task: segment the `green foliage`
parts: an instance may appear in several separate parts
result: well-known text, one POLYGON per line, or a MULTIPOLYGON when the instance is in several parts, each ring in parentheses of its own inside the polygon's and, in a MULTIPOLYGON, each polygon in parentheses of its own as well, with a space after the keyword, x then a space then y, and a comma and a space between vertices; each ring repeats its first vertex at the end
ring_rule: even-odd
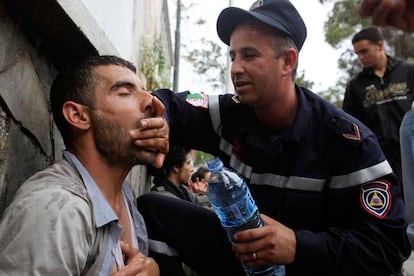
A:
POLYGON ((314 82, 309 80, 306 80, 305 78, 305 74, 303 69, 302 71, 298 71, 296 75, 295 82, 297 84, 300 86, 305 87, 311 90, 312 90, 313 86, 314 86, 314 82))
MULTIPOLYGON (((324 3, 329 2, 334 2, 333 7, 324 26, 325 32, 325 39, 331 46, 337 49, 345 48, 345 51, 352 48, 351 39, 354 34, 363 28, 371 26, 370 20, 367 18, 360 18, 358 11, 360 0, 320 0, 324 3)), ((414 56, 413 38, 413 34, 405 34, 402 32, 392 28, 379 28, 382 30, 385 40, 389 46, 390 54, 398 56, 404 59, 414 56)))
POLYGON ((342 97, 343 94, 341 89, 336 87, 331 87, 327 89, 328 90, 318 92, 318 95, 325 99, 327 101, 337 106, 338 107, 342 107, 343 95, 342 97))
MULTIPOLYGON (((344 93, 347 82, 361 70, 361 66, 353 50, 351 39, 354 34, 363 28, 371 26, 371 21, 367 18, 360 18, 358 11, 360 0, 320 0, 322 4, 333 3, 333 7, 324 26, 326 42, 334 48, 343 50, 338 61, 338 67, 343 73, 336 83, 335 88, 330 88, 326 91, 320 93, 324 98, 328 98, 334 103, 341 99, 344 93)), ((381 28, 387 46, 385 53, 409 60, 414 58, 414 38, 412 34, 407 34, 392 28, 381 28)))
POLYGON ((152 91, 158 88, 168 87, 172 86, 166 74, 166 64, 163 47, 162 46, 162 41, 160 37, 155 39, 149 38, 141 40, 140 61, 140 69, 146 80, 146 90, 152 91))
POLYGON ((207 23, 205 19, 203 19, 199 18, 196 22, 197 25, 203 25, 207 23))
MULTIPOLYGON (((334 87, 329 88, 325 91, 314 91, 329 101, 339 106, 342 100, 346 85, 349 80, 361 70, 361 66, 354 53, 351 41, 353 35, 360 30, 371 25, 369 19, 360 17, 358 11, 360 0, 319 0, 320 4, 333 6, 324 25, 325 37, 326 42, 334 48, 342 51, 338 60, 338 68, 342 71, 334 87)), ((198 74, 206 76, 214 88, 219 88, 225 85, 226 67, 226 60, 227 54, 224 49, 212 41, 201 38, 202 46, 195 49, 190 49, 185 57, 194 67, 198 74)), ((390 55, 394 55, 403 59, 414 60, 414 35, 405 33, 391 28, 381 28, 387 45, 386 52, 390 55)), ((297 73, 296 82, 300 85, 311 89, 314 85, 313 81, 306 80, 304 71, 297 73)), ((205 25, 205 20, 199 19, 194 23, 200 26, 205 25)), ((324 70, 330 70, 330 68, 324 68, 324 70)))
POLYGON ((197 167, 201 165, 206 165, 207 160, 208 160, 214 157, 210 154, 206 153, 202 151, 195 151, 195 155, 194 166, 197 167))
POLYGON ((201 47, 189 50, 187 56, 186 54, 185 59, 193 65, 195 69, 198 74, 203 75, 207 77, 207 81, 212 85, 213 89, 223 88, 225 84, 226 80, 225 78, 226 74, 226 54, 221 46, 213 41, 209 40, 205 38, 201 38, 201 47))
POLYGON ((341 90, 338 88, 328 88, 327 90, 323 91, 316 91, 313 89, 314 85, 314 81, 306 80, 304 71, 303 70, 299 72, 298 71, 295 81, 296 84, 302 87, 304 87, 316 93, 323 98, 329 102, 340 107, 342 106, 342 99, 343 101, 341 90))
POLYGON ((369 21, 366 19, 361 19, 358 14, 359 1, 355 0, 341 0, 339 1, 334 1, 333 9, 328 16, 328 20, 326 21, 324 26, 325 32, 325 38, 328 43, 335 48, 337 48, 341 42, 345 41, 346 43, 350 44, 350 40, 348 40, 356 31, 362 28, 369 26, 369 21))
POLYGON ((203 77, 207 83, 209 83, 213 90, 222 90, 225 88, 227 71, 226 72, 227 62, 227 57, 226 46, 221 46, 212 40, 207 39, 204 35, 204 31, 208 31, 206 25, 207 21, 203 18, 194 19, 189 16, 185 16, 187 14, 191 14, 191 11, 194 4, 190 4, 187 6, 182 8, 184 14, 185 20, 191 21, 194 23, 186 23, 189 24, 196 25, 198 31, 192 35, 190 41, 185 44, 181 45, 185 50, 183 55, 184 59, 192 65, 196 73, 203 77))

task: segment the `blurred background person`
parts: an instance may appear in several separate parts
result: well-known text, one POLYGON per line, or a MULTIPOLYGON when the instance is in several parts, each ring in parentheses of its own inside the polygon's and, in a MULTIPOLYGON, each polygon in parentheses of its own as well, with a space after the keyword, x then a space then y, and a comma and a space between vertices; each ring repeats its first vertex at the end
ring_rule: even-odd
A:
MULTIPOLYGON (((399 131, 400 135, 401 159, 402 177, 404 185, 403 189, 407 216, 407 233, 412 248, 414 248, 414 169, 413 171, 414 163, 414 106, 412 105, 410 110, 405 114, 402 120, 399 131)), ((385 26, 392 26, 401 30, 409 32, 414 32, 414 1, 404 0, 362 0, 360 7, 360 14, 363 16, 370 16, 373 24, 385 26)))
POLYGON ((198 199, 197 200, 200 206, 201 205, 210 209, 211 205, 207 197, 207 192, 208 182, 211 174, 207 167, 204 165, 202 165, 192 174, 191 179, 188 183, 187 187, 193 192, 198 199))
MULTIPOLYGON (((354 51, 363 67, 362 71, 355 76, 348 82, 343 103, 343 110, 357 118, 372 130, 377 137, 381 147, 389 163, 402 183, 401 158, 399 130, 403 116, 409 110, 414 97, 414 64, 386 54, 384 50, 385 43, 382 34, 378 28, 374 27, 370 27, 361 30, 353 36, 352 41, 354 51)), ((401 184, 402 190, 404 189, 404 183, 401 184)))

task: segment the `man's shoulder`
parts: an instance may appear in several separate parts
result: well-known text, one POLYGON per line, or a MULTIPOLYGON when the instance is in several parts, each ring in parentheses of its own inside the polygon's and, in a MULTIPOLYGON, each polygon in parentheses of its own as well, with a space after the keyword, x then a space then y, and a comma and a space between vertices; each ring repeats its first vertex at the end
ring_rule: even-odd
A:
POLYGON ((65 161, 59 161, 45 169, 38 172, 26 180, 19 188, 13 201, 18 204, 23 202, 30 205, 32 201, 45 206, 43 207, 48 207, 47 203, 52 206, 55 204, 62 204, 66 205, 83 203, 84 204, 88 204, 88 198, 86 189, 81 179, 75 170, 65 161))
POLYGON ((173 184, 169 182, 166 178, 162 177, 155 177, 153 181, 154 183, 151 187, 150 192, 153 193, 159 193, 171 196, 178 197, 170 191, 171 189, 171 187, 173 184))
POLYGON ((398 57, 392 56, 387 56, 388 60, 387 62, 388 68, 388 70, 392 71, 396 71, 405 70, 412 72, 414 69, 414 63, 408 60, 405 60, 398 57))
POLYGON ((312 118, 318 122, 313 125, 323 128, 327 131, 336 135, 341 139, 352 143, 353 144, 357 143, 358 144, 362 142, 367 136, 371 136, 372 132, 361 122, 358 119, 342 110, 342 109, 323 99, 319 96, 311 92, 312 93, 307 93, 308 104, 311 105, 312 113, 312 118))
POLYGON ((0 240, 4 240, 5 250, 0 252, 0 266, 8 273, 26 271, 34 271, 43 266, 45 258, 50 262, 49 271, 62 271, 66 269, 72 273, 79 270, 77 261, 86 260, 94 227, 93 226, 91 207, 86 199, 61 186, 68 183, 56 169, 51 166, 28 179, 20 188, 14 199, 4 212, 0 222, 0 240), (19 266, 15 268, 13 260, 20 260, 19 266), (70 248, 61 252, 58 247, 70 248), (25 250, 16 250, 16 248, 25 248, 25 250), (60 179, 66 182, 61 184, 60 179), (6 255, 11 258, 2 258, 6 255), (70 249, 78 248, 74 251, 70 249), (33 257, 33 252, 37 253, 33 257))
POLYGON ((362 69, 362 70, 353 75, 349 80, 347 84, 347 87, 356 86, 360 87, 360 83, 366 80, 372 80, 372 79, 374 76, 370 70, 368 69, 362 69))
POLYGON ((56 162, 47 168, 33 175, 28 181, 37 182, 44 182, 46 186, 48 184, 52 184, 55 186, 59 186, 63 188, 68 190, 73 189, 76 187, 82 189, 76 190, 75 188, 75 192, 85 192, 85 187, 79 174, 77 170, 65 160, 61 160, 56 162))
POLYGON ((166 187, 162 185, 157 185, 159 186, 152 186, 151 191, 150 189, 150 193, 157 193, 162 194, 164 195, 178 198, 179 197, 175 195, 175 194, 170 191, 166 189, 166 187))
POLYGON ((91 220, 91 209, 89 201, 82 195, 73 192, 73 189, 66 189, 64 185, 73 182, 59 174, 54 166, 48 168, 37 173, 23 183, 17 192, 13 200, 4 212, 1 222, 0 227, 3 228, 17 229, 18 225, 26 225, 26 227, 30 227, 34 225, 40 225, 43 227, 47 227, 53 224, 67 222, 65 225, 81 224, 91 220))

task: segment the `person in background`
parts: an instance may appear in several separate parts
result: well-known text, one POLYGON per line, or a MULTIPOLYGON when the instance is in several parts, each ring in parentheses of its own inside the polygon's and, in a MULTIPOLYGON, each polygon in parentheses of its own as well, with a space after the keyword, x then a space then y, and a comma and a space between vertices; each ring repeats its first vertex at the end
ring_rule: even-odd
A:
POLYGON ((155 256, 162 273, 173 267, 172 263, 158 262, 160 255, 166 260, 172 252, 201 275, 245 275, 241 263, 249 267, 276 264, 285 264, 286 275, 388 275, 400 273, 403 263, 411 252, 405 231, 406 217, 398 180, 385 157, 375 135, 357 119, 305 88, 294 83, 299 54, 307 35, 305 23, 293 5, 288 0, 258 0, 247 11, 233 6, 223 10, 216 21, 219 38, 230 47, 231 73, 235 94, 208 95, 203 93, 192 95, 187 92, 177 93, 164 89, 153 92, 164 103, 170 130, 170 142, 183 145, 219 157, 226 167, 230 167, 244 176, 266 226, 236 233, 232 238, 236 243, 232 246, 214 213, 184 201, 150 194, 139 196, 138 206, 147 224, 150 241, 162 246, 150 247, 150 256, 155 256))
POLYGON ((207 191, 208 183, 211 173, 208 169, 207 167, 202 165, 192 174, 191 179, 189 182, 187 186, 194 194, 196 194, 199 199, 199 204, 206 207, 211 208, 211 205, 207 197, 207 191))
POLYGON ((189 189, 193 191, 195 193, 204 194, 204 196, 207 192, 207 188, 209 179, 211 173, 210 172, 206 166, 202 165, 193 173, 191 177, 191 181, 189 183, 189 189))
POLYGON ((410 109, 404 116, 400 128, 401 150, 402 172, 402 176, 404 184, 404 193, 405 205, 407 216, 407 233, 412 249, 414 249, 414 168, 414 103, 410 109))
POLYGON ((92 56, 59 73, 52 85, 50 97, 53 118, 63 138, 66 148, 63 152, 63 160, 57 162, 32 176, 20 186, 13 201, 6 209, 0 223, 0 275, 142 275, 159 275, 158 264, 148 256, 148 240, 146 226, 135 205, 135 198, 131 188, 125 179, 132 167, 138 164, 161 166, 165 154, 168 150, 168 128, 162 116, 164 108, 160 101, 142 89, 143 84, 137 76, 135 66, 127 61, 114 56, 92 56), (135 138, 139 137, 138 141, 133 142, 129 132, 134 132, 135 138))
MULTIPOLYGON (((149 173, 153 175, 153 184, 150 193, 154 193, 175 198, 203 206, 207 207, 208 200, 205 195, 199 195, 187 187, 187 185, 191 180, 192 173, 194 172, 192 150, 178 145, 171 145, 170 149, 165 158, 164 163, 161 169, 150 169, 149 173)), ((197 273, 183 263, 179 268, 180 272, 188 276, 197 276, 197 273)), ((162 275, 175 275, 176 272, 172 273, 164 271, 162 275)))
POLYGON ((162 168, 156 172, 154 170, 149 172, 154 175, 153 183, 155 184, 151 188, 151 192, 154 192, 182 199, 190 202, 194 202, 194 195, 185 186, 189 181, 194 170, 191 150, 180 146, 171 146, 170 150, 167 154, 162 168))
POLYGON ((192 173, 194 172, 192 150, 181 146, 173 145, 165 158, 165 159, 162 169, 154 169, 150 168, 149 173, 153 175, 153 185, 151 188, 151 193, 159 193, 181 199, 203 206, 208 206, 208 200, 205 195, 200 195, 198 190, 194 189, 194 193, 187 185, 191 180, 192 173))
MULTIPOLYGON (((377 137, 386 157, 392 168, 402 182, 400 141, 399 134, 399 130, 403 116, 409 110, 414 98, 414 64, 402 60, 385 54, 384 47, 384 39, 379 29, 375 27, 370 27, 361 30, 354 35, 352 39, 352 44, 355 52, 363 67, 362 71, 355 76, 348 82, 343 102, 343 110, 359 119, 363 123, 371 129, 377 137)), ((404 183, 400 186, 404 189, 404 183)))
POLYGON ((380 26, 391 26, 407 32, 414 32, 414 1, 410 0, 362 0, 359 8, 359 12, 362 17, 370 17, 373 24, 380 26))
MULTIPOLYGON (((404 194, 407 217, 407 234, 412 248, 414 249, 414 162, 414 107, 412 103, 411 108, 403 117, 399 131, 400 133, 401 158, 402 166, 402 177, 404 185, 404 194)), ((363 16, 370 16, 373 24, 385 26, 392 26, 407 32, 414 32, 414 1, 408 0, 363 0, 360 5, 360 14, 363 16)))

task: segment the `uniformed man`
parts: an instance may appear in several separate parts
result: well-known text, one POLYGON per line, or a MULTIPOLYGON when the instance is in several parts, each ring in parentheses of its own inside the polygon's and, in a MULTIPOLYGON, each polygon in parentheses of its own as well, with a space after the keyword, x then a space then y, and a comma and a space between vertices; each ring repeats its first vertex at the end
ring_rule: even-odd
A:
POLYGON ((190 203, 149 195, 140 196, 138 206, 146 221, 152 246, 150 250, 165 275, 180 275, 179 267, 173 261, 182 260, 202 275, 245 275, 241 265, 250 266, 277 264, 285 265, 287 275, 394 275, 400 272, 403 263, 411 252, 405 232, 406 220, 398 182, 373 133, 357 120, 305 88, 295 85, 294 79, 298 61, 298 54, 306 38, 306 26, 294 6, 288 0, 263 0, 255 3, 249 11, 233 7, 225 8, 218 17, 217 28, 220 39, 230 47, 231 75, 236 94, 214 95, 196 97, 188 93, 174 93, 166 89, 154 92, 166 105, 166 117, 171 129, 170 141, 219 156, 227 166, 236 170, 245 177, 267 226, 237 233, 232 238, 238 243, 232 247, 214 214, 190 203))

